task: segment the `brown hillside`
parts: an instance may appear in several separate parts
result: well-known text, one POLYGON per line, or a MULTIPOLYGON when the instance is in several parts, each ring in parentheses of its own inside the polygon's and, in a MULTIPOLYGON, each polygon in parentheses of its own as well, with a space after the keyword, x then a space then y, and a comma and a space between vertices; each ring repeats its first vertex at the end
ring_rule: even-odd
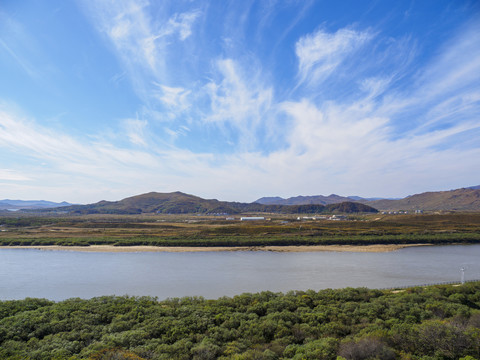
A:
POLYGON ((406 198, 398 200, 381 200, 362 202, 380 210, 386 210, 390 211, 397 210, 425 210, 429 211, 442 210, 473 211, 480 211, 480 189, 472 189, 462 188, 457 190, 434 192, 427 192, 406 197, 406 198))
POLYGON ((278 197, 268 197, 260 198, 254 202, 267 205, 302 205, 317 204, 324 205, 335 204, 345 202, 350 202, 353 200, 350 198, 341 196, 334 194, 327 196, 320 195, 310 196, 300 196, 292 197, 285 199, 278 197))
POLYGON ((62 211, 79 214, 135 214, 150 213, 173 214, 201 213, 204 214, 228 214, 251 213, 257 212, 298 214, 303 213, 345 213, 368 212, 377 212, 377 210, 367 205, 352 202, 348 202, 337 204, 331 204, 327 206, 310 204, 308 205, 266 205, 255 203, 242 203, 203 199, 199 197, 179 192, 167 193, 160 193, 153 192, 131 197, 116 202, 102 201, 94 204, 84 205, 78 205, 59 208, 62 211))

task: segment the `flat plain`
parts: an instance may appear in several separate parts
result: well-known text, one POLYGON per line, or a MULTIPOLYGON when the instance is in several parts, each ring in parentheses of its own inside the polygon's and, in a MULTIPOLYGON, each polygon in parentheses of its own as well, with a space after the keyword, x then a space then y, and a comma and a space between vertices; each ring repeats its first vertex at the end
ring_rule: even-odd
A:
POLYGON ((109 245, 115 247, 147 246, 177 248, 181 251, 185 248, 232 248, 278 250, 287 249, 303 251, 307 248, 325 250, 318 246, 358 246, 367 246, 389 245, 391 250, 398 246, 426 244, 480 243, 480 213, 449 213, 382 215, 352 215, 342 220, 312 219, 310 214, 305 220, 302 216, 272 214, 262 221, 240 221, 240 217, 233 218, 216 216, 178 215, 91 215, 45 216, 14 213, 0 216, 0 246, 88 246, 109 245))

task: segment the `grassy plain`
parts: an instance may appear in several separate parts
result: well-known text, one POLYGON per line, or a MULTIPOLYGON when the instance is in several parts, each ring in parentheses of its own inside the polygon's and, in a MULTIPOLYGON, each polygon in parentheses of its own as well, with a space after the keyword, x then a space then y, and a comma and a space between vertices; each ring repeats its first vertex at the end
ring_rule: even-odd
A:
POLYGON ((363 215, 349 216, 348 220, 337 221, 325 220, 297 220, 297 216, 270 215, 265 221, 239 221, 239 216, 234 220, 228 220, 224 217, 215 216, 177 215, 120 215, 46 216, 19 214, 0 215, 0 246, 38 246, 45 245, 78 246, 98 245, 129 246, 202 247, 241 247, 335 245, 378 245, 480 243, 480 213, 423 214, 419 215, 363 215))

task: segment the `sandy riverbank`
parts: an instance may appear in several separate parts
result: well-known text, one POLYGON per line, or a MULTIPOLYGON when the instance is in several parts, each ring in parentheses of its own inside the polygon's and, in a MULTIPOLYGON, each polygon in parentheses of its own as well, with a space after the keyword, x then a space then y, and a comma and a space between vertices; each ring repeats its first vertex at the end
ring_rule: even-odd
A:
POLYGON ((397 250, 402 248, 416 246, 423 246, 426 244, 410 244, 408 245, 361 245, 357 246, 353 245, 324 245, 302 246, 276 246, 254 247, 171 247, 149 246, 122 246, 102 245, 80 246, 58 246, 54 245, 48 246, 8 246, 0 247, 0 249, 27 249, 71 251, 94 252, 190 252, 235 251, 265 251, 288 252, 312 252, 323 251, 346 252, 388 252, 397 250))

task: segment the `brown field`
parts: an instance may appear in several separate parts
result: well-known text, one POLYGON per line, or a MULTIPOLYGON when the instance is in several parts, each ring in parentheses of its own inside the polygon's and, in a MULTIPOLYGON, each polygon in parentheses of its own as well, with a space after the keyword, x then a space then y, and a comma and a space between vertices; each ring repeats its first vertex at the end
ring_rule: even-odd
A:
POLYGON ((96 245, 135 246, 141 245, 194 247, 217 246, 226 246, 331 245, 382 245, 427 244, 436 243, 438 238, 442 243, 463 242, 464 237, 469 243, 480 241, 480 213, 455 213, 449 214, 395 215, 363 215, 349 216, 347 220, 338 221, 322 220, 297 220, 297 216, 267 215, 268 220, 260 221, 239 221, 239 216, 234 220, 228 220, 224 217, 187 215, 95 215, 55 217, 18 214, 10 214, 0 217, 0 245, 32 246, 51 245, 81 246, 96 245))

